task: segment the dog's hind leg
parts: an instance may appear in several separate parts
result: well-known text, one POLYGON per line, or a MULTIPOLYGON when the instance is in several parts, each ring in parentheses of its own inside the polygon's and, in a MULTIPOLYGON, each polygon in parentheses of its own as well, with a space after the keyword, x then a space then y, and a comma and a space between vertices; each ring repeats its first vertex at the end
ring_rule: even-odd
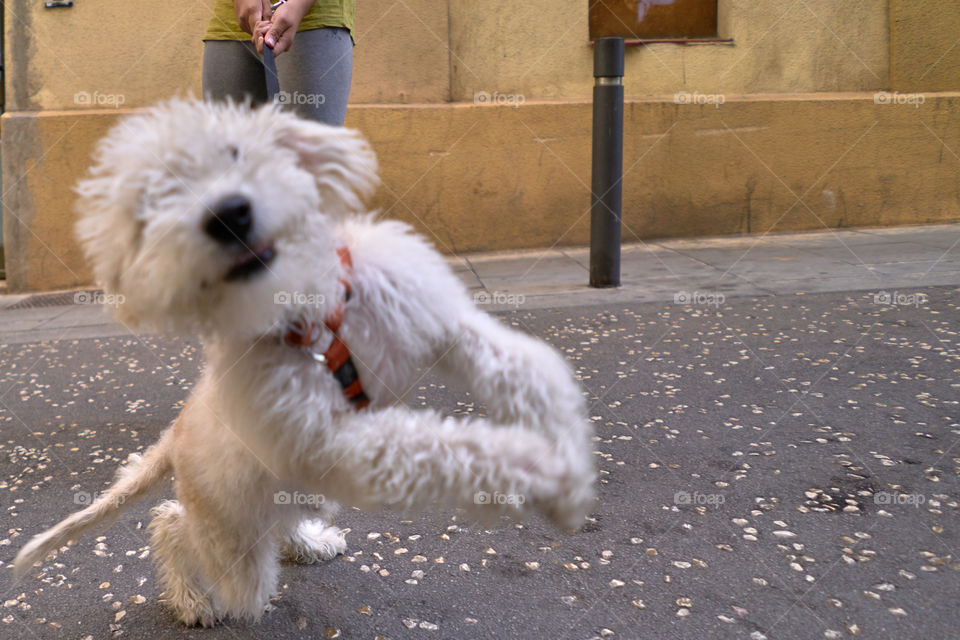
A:
POLYGON ((182 501, 167 501, 154 509, 155 520, 150 524, 151 542, 159 567, 165 600, 184 624, 210 626, 226 615, 255 621, 262 615, 276 587, 278 570, 276 539, 282 530, 282 519, 267 517, 272 509, 262 492, 245 491, 236 481, 231 490, 231 499, 212 502, 184 477, 178 477, 177 491, 182 501))
POLYGON ((189 626, 199 625, 207 627, 213 626, 218 619, 206 582, 198 572, 198 567, 193 560, 185 527, 185 512, 181 504, 174 500, 168 500, 153 508, 150 512, 154 517, 149 526, 153 556, 158 567, 160 583, 163 590, 163 599, 181 622, 189 626))
POLYGON ((220 501, 201 509, 188 507, 188 534, 195 564, 201 568, 210 585, 209 592, 219 613, 246 620, 257 620, 262 616, 277 586, 279 568, 277 540, 282 530, 282 520, 270 517, 275 513, 263 495, 235 484, 232 490, 232 500, 220 501))

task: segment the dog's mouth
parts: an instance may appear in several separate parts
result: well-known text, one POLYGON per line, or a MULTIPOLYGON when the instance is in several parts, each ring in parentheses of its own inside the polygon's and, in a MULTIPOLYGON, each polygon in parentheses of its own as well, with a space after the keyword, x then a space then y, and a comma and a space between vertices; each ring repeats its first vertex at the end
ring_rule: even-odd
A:
POLYGON ((245 280, 266 269, 276 256, 276 251, 272 243, 268 241, 264 241, 247 248, 234 261, 224 280, 231 281, 245 280))

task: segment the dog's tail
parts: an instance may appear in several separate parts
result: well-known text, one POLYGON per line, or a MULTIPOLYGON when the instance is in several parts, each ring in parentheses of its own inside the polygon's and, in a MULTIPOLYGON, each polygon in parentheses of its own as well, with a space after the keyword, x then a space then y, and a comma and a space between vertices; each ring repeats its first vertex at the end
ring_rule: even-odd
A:
POLYGON ((131 455, 127 463, 118 470, 114 484, 84 509, 71 515, 52 528, 36 536, 20 550, 14 561, 14 579, 20 579, 35 563, 43 560, 49 552, 77 538, 90 529, 104 523, 110 523, 171 472, 172 466, 169 451, 172 445, 172 430, 168 429, 154 445, 148 448, 142 457, 136 454, 131 455))

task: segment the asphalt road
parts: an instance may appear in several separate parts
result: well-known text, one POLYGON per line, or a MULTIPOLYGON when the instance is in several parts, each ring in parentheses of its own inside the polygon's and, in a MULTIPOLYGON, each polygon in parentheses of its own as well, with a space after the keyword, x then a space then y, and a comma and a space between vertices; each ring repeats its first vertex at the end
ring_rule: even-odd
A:
MULTIPOLYGON (((960 358, 957 316, 960 294, 954 287, 930 287, 889 302, 864 292, 731 298, 719 305, 652 303, 512 311, 501 316, 560 347, 575 364, 591 400, 601 481, 593 522, 570 537, 537 520, 483 529, 446 510, 411 515, 343 510, 336 524, 350 528, 348 556, 315 566, 284 566, 281 595, 257 625, 231 621, 210 630, 181 628, 160 603, 145 530, 148 508, 171 493, 167 485, 102 534, 81 541, 16 584, 0 578, 0 638, 422 638, 745 638, 960 638, 960 475, 960 358)), ((112 337, 0 346, 0 493, 4 515, 0 559, 7 564, 27 537, 51 525, 108 484, 116 467, 129 453, 149 445, 175 415, 202 365, 197 343, 178 339, 112 337)), ((414 387, 408 401, 456 413, 482 412, 466 394, 429 375, 414 387)))

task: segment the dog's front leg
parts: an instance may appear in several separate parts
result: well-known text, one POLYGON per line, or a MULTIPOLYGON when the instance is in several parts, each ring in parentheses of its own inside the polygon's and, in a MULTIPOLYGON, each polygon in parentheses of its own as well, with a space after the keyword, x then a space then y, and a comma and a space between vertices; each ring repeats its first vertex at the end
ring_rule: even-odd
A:
POLYGON ((481 421, 465 421, 442 417, 432 411, 417 411, 399 406, 382 410, 343 414, 337 420, 332 434, 326 434, 313 450, 302 453, 297 462, 300 473, 329 498, 359 506, 386 505, 405 510, 436 502, 467 509, 475 517, 488 520, 503 512, 522 512, 532 508, 540 511, 562 526, 580 526, 585 515, 583 502, 570 494, 571 481, 565 466, 550 450, 549 443, 540 435, 514 425, 495 428, 481 421))
POLYGON ((550 450, 562 460, 573 484, 572 490, 578 491, 585 501, 590 500, 595 474, 593 462, 592 429, 588 420, 584 395, 569 365, 558 351, 543 341, 506 326, 491 316, 472 308, 451 322, 443 367, 463 382, 480 403, 485 405, 492 420, 498 423, 523 425, 545 437, 550 442, 550 450))

